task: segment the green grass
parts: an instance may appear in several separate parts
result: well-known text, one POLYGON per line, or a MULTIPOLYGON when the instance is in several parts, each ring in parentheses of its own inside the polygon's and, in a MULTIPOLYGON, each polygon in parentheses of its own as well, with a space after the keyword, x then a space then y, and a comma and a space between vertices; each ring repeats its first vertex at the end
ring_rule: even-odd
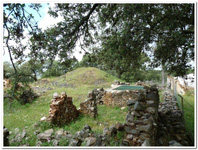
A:
POLYGON ((182 97, 184 97, 184 101, 183 103, 184 109, 184 113, 185 125, 188 132, 190 132, 190 133, 194 138, 194 91, 189 91, 182 97))
MULTIPOLYGON (((66 80, 65 75, 55 78, 45 78, 50 82, 48 83, 38 84, 37 82, 30 85, 33 86, 46 87, 50 87, 54 89, 49 91, 44 94, 35 100, 34 100, 32 104, 20 105, 15 99, 11 105, 8 99, 4 99, 4 118, 3 123, 9 131, 14 131, 15 128, 19 128, 21 132, 25 127, 30 137, 29 141, 30 146, 35 146, 36 142, 36 136, 32 133, 36 130, 33 126, 33 124, 39 121, 42 116, 48 116, 49 107, 50 105, 53 93, 57 92, 59 94, 64 91, 66 92, 68 96, 72 97, 74 105, 78 108, 83 101, 87 98, 88 92, 93 90, 95 88, 110 88, 110 86, 114 81, 118 79, 110 75, 105 72, 95 68, 90 67, 88 68, 79 68, 73 71, 66 74, 66 80), (69 87, 65 88, 56 86, 50 84, 54 82, 71 84, 75 88, 69 87)), ((98 115, 96 119, 90 117, 85 115, 81 115, 73 122, 67 125, 60 127, 68 131, 73 134, 78 131, 82 129, 85 124, 89 124, 94 132, 102 133, 105 124, 106 122, 109 126, 118 122, 124 123, 127 111, 127 107, 123 110, 117 107, 113 108, 105 106, 98 106, 98 115)), ((44 123, 40 125, 39 130, 43 131, 52 127, 55 131, 59 129, 59 127, 53 126, 44 123)), ((20 143, 16 143, 13 145, 17 145, 20 143)), ((10 135, 11 139, 13 135, 10 135)), ((23 141, 23 143, 27 142, 27 141, 23 141)))

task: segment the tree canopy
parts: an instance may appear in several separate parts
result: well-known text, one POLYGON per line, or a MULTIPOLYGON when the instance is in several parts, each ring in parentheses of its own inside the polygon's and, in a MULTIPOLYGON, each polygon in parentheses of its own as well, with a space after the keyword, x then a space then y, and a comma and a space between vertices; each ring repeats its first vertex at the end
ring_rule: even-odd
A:
MULTIPOLYGON (((97 59, 103 61, 103 65, 107 67, 113 67, 120 76, 128 69, 136 69, 142 66, 141 56, 153 58, 152 61, 153 68, 162 65, 169 72, 178 75, 184 75, 190 67, 188 63, 194 59, 194 4, 77 4, 74 3, 70 4, 56 4, 55 7, 50 9, 49 14, 54 17, 61 15, 64 19, 53 27, 49 28, 42 32, 36 28, 32 28, 31 36, 30 57, 38 59, 42 62, 46 60, 51 60, 52 64, 56 56, 58 56, 61 63, 66 63, 78 42, 82 48, 85 52, 90 52, 98 57, 97 59)), ((7 29, 9 34, 5 38, 8 49, 19 60, 24 54, 22 49, 10 48, 8 42, 12 34, 12 39, 23 38, 20 33, 25 29, 22 27, 32 27, 28 23, 28 18, 22 13, 24 9, 24 4, 7 4, 3 6, 8 10, 4 12, 4 28, 7 29), (8 15, 13 14, 14 19, 19 21, 13 21, 8 15), (11 25, 7 25, 8 21, 11 25), (19 28, 21 32, 17 32, 19 28)), ((33 8, 39 8, 39 5, 35 4, 33 8)))

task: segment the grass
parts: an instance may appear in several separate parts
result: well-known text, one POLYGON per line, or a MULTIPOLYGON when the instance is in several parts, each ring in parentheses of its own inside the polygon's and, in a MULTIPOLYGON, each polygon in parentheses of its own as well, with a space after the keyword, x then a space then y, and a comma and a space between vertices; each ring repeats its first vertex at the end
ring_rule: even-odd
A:
MULTIPOLYGON (((62 76, 55 78, 47 78, 42 80, 47 80, 50 82, 40 84, 36 82, 30 85, 33 86, 38 86, 47 88, 51 86, 52 90, 48 91, 38 98, 34 100, 32 104, 20 105, 15 99, 12 103, 10 107, 10 103, 8 99, 4 99, 4 121, 3 123, 8 130, 14 132, 14 129, 18 127, 21 132, 25 127, 29 137, 29 141, 22 141, 22 143, 28 142, 31 146, 35 146, 37 141, 36 137, 33 133, 36 129, 32 126, 37 122, 44 116, 48 116, 49 106, 50 105, 53 93, 57 92, 59 94, 64 91, 68 94, 67 95, 73 98, 73 104, 78 108, 83 101, 87 98, 88 92, 93 90, 95 88, 109 88, 114 81, 118 79, 110 75, 103 71, 99 70, 91 67, 87 68, 79 68, 62 76), (72 87, 60 87, 57 85, 51 84, 56 82, 59 84, 66 83, 72 85, 72 87)), ((100 105, 102 106, 98 106, 98 115, 96 119, 90 117, 85 115, 81 115, 73 122, 68 125, 62 126, 63 129, 73 134, 78 131, 82 129, 85 124, 89 124, 94 132, 102 133, 105 123, 109 126, 118 122, 124 123, 127 111, 127 107, 123 110, 117 107, 113 108, 100 105)), ((50 125, 46 123, 44 123, 39 126, 39 129, 41 132, 52 127, 55 131, 59 129, 59 127, 50 125)), ((14 143, 15 146, 19 145, 19 143, 14 143)), ((10 138, 13 138, 13 135, 10 135, 10 138)))
POLYGON ((184 109, 184 113, 185 125, 188 132, 194 137, 194 91, 189 91, 183 96, 184 100, 183 103, 184 109))

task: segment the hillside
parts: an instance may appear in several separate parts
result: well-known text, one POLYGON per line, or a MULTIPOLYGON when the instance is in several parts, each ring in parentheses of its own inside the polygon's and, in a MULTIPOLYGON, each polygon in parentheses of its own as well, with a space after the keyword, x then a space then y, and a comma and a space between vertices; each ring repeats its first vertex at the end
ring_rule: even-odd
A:
MULTIPOLYGON (((109 88, 114 81, 118 79, 110 75, 105 72, 95 68, 90 67, 88 68, 79 68, 73 71, 69 72, 65 75, 59 77, 53 78, 46 78, 38 81, 30 85, 33 88, 39 93, 40 91, 41 96, 35 100, 34 100, 32 104, 28 104, 22 105, 15 101, 10 107, 6 101, 6 99, 4 103, 4 124, 9 131, 14 131, 17 127, 21 132, 24 128, 32 134, 33 125, 37 122, 44 116, 48 116, 49 106, 51 102, 52 96, 54 92, 60 93, 64 90, 67 94, 67 95, 72 97, 74 105, 78 108, 81 102, 82 102, 87 98, 88 92, 96 88, 109 88)), ((78 119, 74 122, 69 125, 65 125, 63 128, 73 133, 81 129, 85 124, 89 124, 96 132, 102 132, 105 125, 109 125, 114 124, 117 122, 125 123, 124 122, 126 115, 127 109, 122 110, 119 108, 109 108, 105 106, 99 106, 98 109, 99 114, 95 121, 87 116, 80 115, 78 119)), ((35 145, 36 141, 36 137, 33 133, 30 141, 29 140, 30 145, 35 145)), ((52 127, 44 124, 40 130, 43 130, 52 127)), ((53 127, 57 129, 59 127, 53 127)), ((10 138, 13 136, 11 134, 10 138)))

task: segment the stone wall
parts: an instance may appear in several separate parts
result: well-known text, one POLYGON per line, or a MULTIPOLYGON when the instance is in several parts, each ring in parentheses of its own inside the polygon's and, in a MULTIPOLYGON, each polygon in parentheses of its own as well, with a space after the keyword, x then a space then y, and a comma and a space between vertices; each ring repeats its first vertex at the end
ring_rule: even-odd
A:
POLYGON ((90 93, 89 93, 88 97, 90 97, 82 103, 81 102, 79 111, 84 114, 88 114, 90 116, 95 118, 96 117, 98 113, 97 112, 97 106, 96 95, 98 94, 96 89, 94 90, 90 93))
POLYGON ((103 100, 105 105, 113 107, 117 106, 120 107, 127 106, 127 102, 130 100, 137 98, 138 94, 138 90, 132 91, 127 90, 121 91, 113 91, 113 90, 108 92, 104 95, 103 100))
POLYGON ((158 90, 155 88, 148 88, 150 89, 143 90, 139 90, 137 96, 137 98, 133 98, 133 99, 128 101, 127 105, 129 106, 128 110, 129 110, 126 118, 126 122, 124 126, 124 128, 126 132, 125 139, 123 140, 123 144, 127 146, 154 146, 156 143, 157 127, 158 113, 159 97, 158 90))
POLYGON ((51 122, 53 124, 57 125, 61 125, 67 123, 69 123, 79 116, 79 112, 73 104, 72 99, 72 97, 67 97, 66 93, 62 91, 61 96, 57 96, 59 95, 56 93, 54 93, 53 98, 51 101, 49 113, 49 116, 47 120, 51 122))
POLYGON ((166 91, 164 94, 164 100, 163 102, 159 104, 159 117, 158 126, 159 126, 157 139, 157 145, 160 146, 187 146, 191 145, 190 137, 188 135, 185 128, 182 111, 179 110, 176 99, 171 92, 166 91))

